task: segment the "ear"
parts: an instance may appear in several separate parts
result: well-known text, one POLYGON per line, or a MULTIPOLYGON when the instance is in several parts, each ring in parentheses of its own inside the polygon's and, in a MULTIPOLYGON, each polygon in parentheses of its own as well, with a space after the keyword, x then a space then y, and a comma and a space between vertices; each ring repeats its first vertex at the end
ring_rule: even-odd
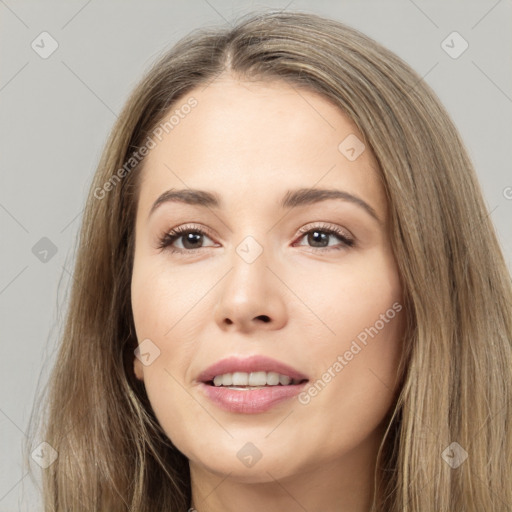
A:
POLYGON ((143 375, 143 365, 141 361, 136 357, 134 357, 134 373, 137 379, 142 381, 144 380, 143 375))

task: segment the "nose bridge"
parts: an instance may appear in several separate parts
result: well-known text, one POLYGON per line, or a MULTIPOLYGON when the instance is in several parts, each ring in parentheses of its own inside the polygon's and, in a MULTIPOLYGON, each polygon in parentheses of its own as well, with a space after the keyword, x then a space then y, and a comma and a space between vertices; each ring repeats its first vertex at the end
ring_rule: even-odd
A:
POLYGON ((246 330, 253 326, 265 324, 272 328, 281 327, 286 320, 286 310, 282 294, 283 290, 279 282, 267 267, 271 265, 272 258, 267 249, 257 239, 257 235, 249 235, 244 237, 239 244, 235 246, 230 259, 231 270, 228 274, 221 289, 215 315, 217 323, 222 327, 235 324, 238 328, 246 330))
POLYGON ((268 252, 262 243, 258 242, 255 236, 249 234, 235 247, 232 255, 230 261, 232 268, 228 281, 232 288, 229 292, 238 296, 239 305, 252 301, 256 303, 260 294, 268 291, 269 284, 268 281, 271 274, 266 266, 270 263, 268 252))

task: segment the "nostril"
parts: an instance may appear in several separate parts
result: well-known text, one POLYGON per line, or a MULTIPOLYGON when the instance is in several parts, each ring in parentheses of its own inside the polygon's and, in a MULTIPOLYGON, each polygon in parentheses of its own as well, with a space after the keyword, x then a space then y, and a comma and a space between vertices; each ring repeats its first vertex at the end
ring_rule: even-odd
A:
POLYGON ((266 315, 261 315, 256 318, 259 318, 266 323, 270 322, 270 318, 266 315))

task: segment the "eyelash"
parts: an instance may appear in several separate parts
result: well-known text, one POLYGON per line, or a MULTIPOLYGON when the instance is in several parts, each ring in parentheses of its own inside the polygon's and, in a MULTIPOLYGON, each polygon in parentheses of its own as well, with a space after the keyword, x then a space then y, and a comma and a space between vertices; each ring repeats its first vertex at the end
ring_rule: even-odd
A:
MULTIPOLYGON (((197 250, 204 249, 203 247, 192 249, 184 249, 172 247, 172 243, 187 233, 193 233, 207 236, 212 239, 211 233, 207 230, 188 225, 184 225, 173 229, 162 236, 159 240, 158 249, 169 251, 173 253, 195 253, 197 250)), ((299 240, 311 232, 315 231, 319 231, 327 234, 336 236, 343 244, 337 247, 311 247, 315 252, 318 251, 340 250, 353 247, 355 244, 355 240, 347 236, 341 229, 324 224, 317 226, 308 226, 304 227, 299 230, 299 240)))

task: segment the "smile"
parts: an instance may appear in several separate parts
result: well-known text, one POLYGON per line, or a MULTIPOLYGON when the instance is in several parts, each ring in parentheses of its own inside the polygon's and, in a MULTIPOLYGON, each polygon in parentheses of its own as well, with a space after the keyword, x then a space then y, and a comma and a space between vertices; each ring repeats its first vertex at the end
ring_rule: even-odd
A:
POLYGON ((300 383, 299 379, 294 379, 287 375, 281 374, 274 372, 257 371, 249 373, 245 372, 241 372, 227 373, 215 376, 212 382, 214 386, 218 387, 222 386, 241 390, 259 389, 266 386, 280 386, 294 385, 300 383))
POLYGON ((261 355, 255 355, 244 358, 233 356, 220 360, 202 372, 196 380, 202 393, 216 406, 225 411, 242 414, 253 414, 265 412, 278 405, 290 400, 301 392, 309 381, 306 375, 283 362, 261 355))

